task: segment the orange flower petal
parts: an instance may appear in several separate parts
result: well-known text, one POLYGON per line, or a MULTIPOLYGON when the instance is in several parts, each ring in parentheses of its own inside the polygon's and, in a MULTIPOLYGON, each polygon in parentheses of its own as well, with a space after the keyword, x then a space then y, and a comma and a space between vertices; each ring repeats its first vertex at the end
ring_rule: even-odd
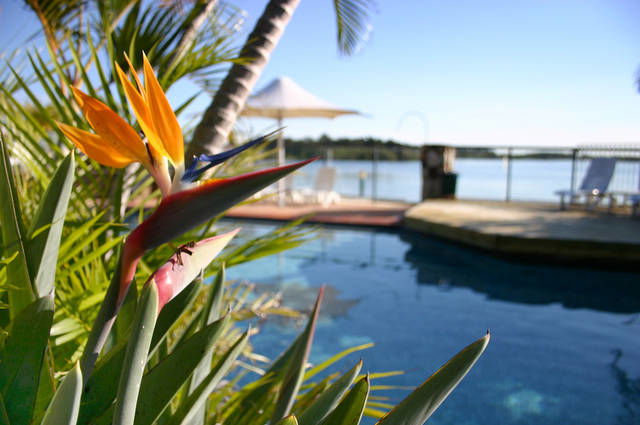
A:
MULTIPOLYGON (((151 118, 151 114, 144 98, 127 77, 117 63, 115 65, 117 73, 129 103, 132 108, 140 126, 147 138, 155 159, 159 161, 162 156, 168 157, 169 156, 155 130, 153 122, 151 118)), ((132 66, 131 72, 135 75, 136 80, 139 81, 132 66)))
POLYGON ((115 152, 120 152, 123 157, 131 157, 147 166, 150 162, 146 148, 137 132, 118 115, 102 102, 89 96, 76 88, 72 87, 73 92, 84 113, 85 117, 91 126, 106 144, 115 152))
POLYGON ((113 149, 104 139, 99 136, 77 128, 61 123, 57 123, 58 126, 68 139, 72 141, 77 148, 85 154, 97 162, 103 165, 116 168, 121 168, 133 162, 137 162, 137 158, 124 156, 122 152, 113 149))
POLYGON ((184 157, 183 135, 176 117, 160 85, 146 56, 143 57, 144 67, 145 89, 144 95, 147 105, 150 111, 156 133, 162 141, 165 149, 174 165, 183 163, 184 157))
POLYGON ((137 71, 130 61, 127 54, 124 55, 126 61, 135 80, 138 88, 138 91, 142 94, 144 94, 144 87, 140 79, 139 78, 137 71))

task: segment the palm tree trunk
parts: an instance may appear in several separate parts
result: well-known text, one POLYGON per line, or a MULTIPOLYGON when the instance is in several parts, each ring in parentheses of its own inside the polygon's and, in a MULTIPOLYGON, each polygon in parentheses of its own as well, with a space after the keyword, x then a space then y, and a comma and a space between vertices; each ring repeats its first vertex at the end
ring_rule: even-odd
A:
POLYGON ((240 57, 246 60, 231 67, 220 87, 196 128, 187 152, 187 158, 200 153, 214 153, 220 151, 227 142, 227 137, 255 84, 271 55, 300 0, 270 0, 244 45, 240 53, 240 57))

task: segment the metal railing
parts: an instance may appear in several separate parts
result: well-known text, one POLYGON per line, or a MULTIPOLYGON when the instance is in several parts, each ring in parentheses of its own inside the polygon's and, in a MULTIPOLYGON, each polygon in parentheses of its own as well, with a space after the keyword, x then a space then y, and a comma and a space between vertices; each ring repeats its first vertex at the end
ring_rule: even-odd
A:
MULTIPOLYGON (((553 202, 559 199, 553 194, 557 190, 576 190, 582 181, 591 159, 598 157, 616 157, 617 162, 609 191, 640 191, 640 146, 589 146, 567 147, 515 146, 468 146, 456 145, 457 155, 453 170, 459 175, 457 194, 459 198, 474 199, 541 201, 553 202), (465 152, 474 154, 472 157, 460 155, 465 152)), ((375 147, 362 147, 362 160, 331 159, 331 155, 302 169, 293 179, 292 188, 314 188, 314 179, 320 166, 332 165, 338 170, 334 189, 344 196, 373 199, 396 200, 419 203, 421 192, 421 167, 419 161, 380 161, 382 156, 375 147)))
MULTIPOLYGON (((571 192, 576 192, 591 159, 601 157, 616 158, 616 165, 613 177, 609 185, 608 191, 617 192, 632 192, 640 190, 640 145, 636 146, 608 145, 610 146, 599 145, 597 146, 557 147, 523 146, 483 146, 482 148, 493 152, 504 160, 506 171, 506 187, 504 201, 509 202, 513 200, 514 166, 519 160, 528 160, 532 159, 553 161, 558 160, 570 160, 570 177, 567 185, 571 192)), ((479 147, 474 146, 456 146, 457 151, 465 149, 471 150, 479 147)), ((546 170, 540 169, 540 175, 544 174, 546 170)))

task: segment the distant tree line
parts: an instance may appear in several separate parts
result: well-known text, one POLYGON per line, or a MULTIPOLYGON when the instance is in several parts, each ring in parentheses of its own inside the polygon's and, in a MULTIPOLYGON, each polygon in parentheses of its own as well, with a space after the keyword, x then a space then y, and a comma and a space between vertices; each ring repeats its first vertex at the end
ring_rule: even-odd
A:
MULTIPOLYGON (((386 140, 371 137, 355 138, 332 138, 326 135, 315 138, 308 138, 297 139, 285 138, 287 157, 293 159, 302 159, 317 156, 325 158, 330 148, 334 159, 351 160, 373 160, 375 146, 377 158, 381 160, 399 161, 420 160, 420 146, 405 144, 390 139, 386 140)), ((496 153, 495 149, 480 147, 458 147, 456 151, 456 158, 469 158, 486 159, 503 158, 504 152, 496 153)), ((563 159, 571 156, 567 153, 545 152, 530 152, 526 153, 514 153, 514 158, 531 159, 563 159)), ((275 141, 271 146, 275 149, 275 141)))
POLYGON ((420 153, 420 147, 411 145, 403 144, 390 140, 383 140, 369 137, 361 138, 338 138, 334 139, 322 134, 319 138, 285 139, 287 157, 299 159, 315 156, 325 157, 330 148, 334 159, 357 160, 372 160, 374 153, 374 146, 377 151, 377 156, 379 160, 391 160, 395 161, 414 160, 418 160, 420 153))
MULTIPOLYGON (((506 156, 505 148, 500 153, 496 153, 495 149, 479 147, 458 147, 456 150, 456 158, 466 158, 487 159, 502 158, 506 156)), ((512 158, 517 159, 564 159, 571 158, 571 154, 567 152, 554 152, 550 151, 532 152, 518 152, 516 148, 512 155, 512 158)))

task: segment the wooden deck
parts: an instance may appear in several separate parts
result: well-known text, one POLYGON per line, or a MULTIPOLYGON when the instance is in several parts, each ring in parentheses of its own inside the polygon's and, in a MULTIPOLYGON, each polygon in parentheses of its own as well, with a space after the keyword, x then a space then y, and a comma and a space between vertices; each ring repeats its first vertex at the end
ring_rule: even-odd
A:
POLYGON ((404 214, 412 204, 386 201, 374 201, 362 199, 351 199, 347 198, 336 204, 326 207, 319 205, 287 205, 280 207, 274 202, 261 202, 234 207, 225 214, 226 217, 235 218, 287 221, 307 217, 309 222, 333 224, 340 224, 354 226, 383 227, 397 227, 401 226, 404 214))

